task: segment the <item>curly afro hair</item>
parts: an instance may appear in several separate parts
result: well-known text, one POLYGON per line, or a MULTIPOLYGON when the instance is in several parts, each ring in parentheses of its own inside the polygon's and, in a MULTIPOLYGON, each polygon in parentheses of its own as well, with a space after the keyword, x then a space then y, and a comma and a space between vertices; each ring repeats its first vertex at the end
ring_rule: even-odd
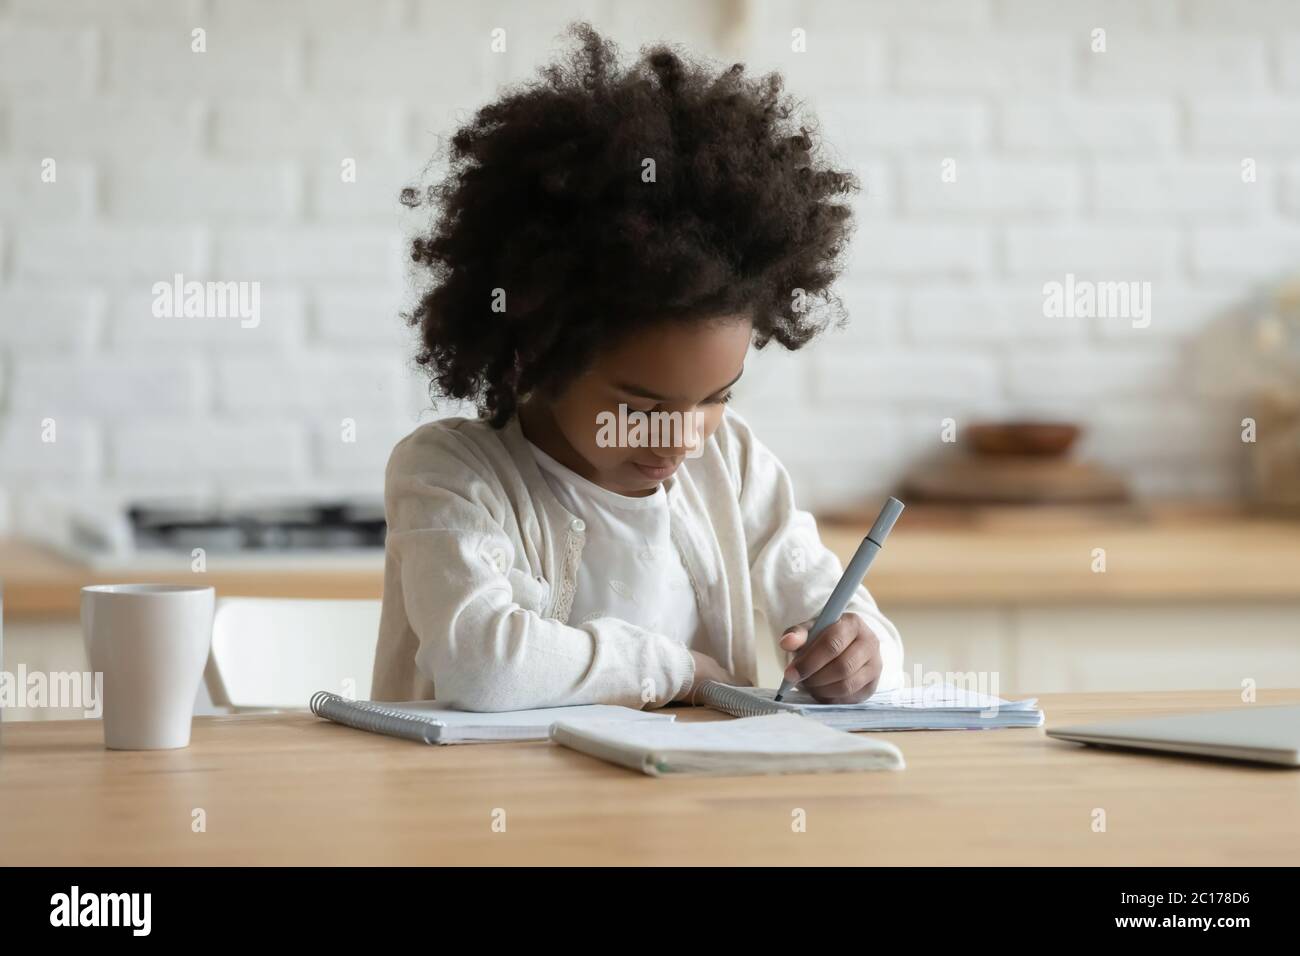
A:
MULTIPOLYGON (((417 362, 430 374, 432 394, 473 401, 493 426, 502 427, 534 389, 561 388, 605 347, 657 322, 749 315, 757 348, 773 340, 797 350, 844 310, 831 290, 852 222, 845 199, 859 187, 852 173, 825 166, 812 127, 794 120, 799 107, 784 91, 779 73, 750 79, 741 63, 722 70, 690 60, 667 46, 649 47, 629 69, 620 66, 617 49, 585 23, 569 28, 577 43, 567 57, 478 111, 449 141, 450 172, 426 194, 437 210, 429 232, 412 241, 412 259, 431 279, 407 321, 420 329, 417 362)), ((419 206, 420 194, 408 188, 402 203, 419 206)))

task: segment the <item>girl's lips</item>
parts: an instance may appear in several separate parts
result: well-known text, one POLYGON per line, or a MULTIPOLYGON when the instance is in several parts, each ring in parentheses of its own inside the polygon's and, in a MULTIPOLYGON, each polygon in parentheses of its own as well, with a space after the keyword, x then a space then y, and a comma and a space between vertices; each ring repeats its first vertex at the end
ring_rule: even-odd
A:
POLYGON ((662 466, 651 466, 636 462, 631 463, 645 476, 653 480, 662 480, 667 478, 673 474, 680 463, 674 463, 670 465, 662 466))

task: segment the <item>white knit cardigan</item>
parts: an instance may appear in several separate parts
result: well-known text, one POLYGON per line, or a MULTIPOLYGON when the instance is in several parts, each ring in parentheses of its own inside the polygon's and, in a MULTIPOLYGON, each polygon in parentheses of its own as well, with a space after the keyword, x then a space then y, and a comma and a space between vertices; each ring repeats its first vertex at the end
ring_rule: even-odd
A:
MULTIPOLYGON (((496 711, 591 703, 657 708, 677 697, 693 681, 694 662, 685 645, 611 616, 570 627, 568 621, 584 546, 585 523, 561 506, 543 477, 515 418, 499 431, 480 419, 450 418, 421 426, 396 445, 386 471, 385 499, 388 528, 383 606, 371 695, 380 700, 436 699, 469 710, 496 711)), ((735 674, 757 684, 759 652, 771 657, 783 629, 816 616, 838 580, 842 565, 820 541, 812 515, 797 508, 788 472, 735 411, 729 408, 699 457, 686 459, 666 485, 673 538, 693 584, 707 637, 698 649, 735 674)), ((861 615, 879 638, 884 665, 878 691, 901 686, 903 653, 898 629, 880 612, 865 587, 859 588, 848 609, 861 615)))

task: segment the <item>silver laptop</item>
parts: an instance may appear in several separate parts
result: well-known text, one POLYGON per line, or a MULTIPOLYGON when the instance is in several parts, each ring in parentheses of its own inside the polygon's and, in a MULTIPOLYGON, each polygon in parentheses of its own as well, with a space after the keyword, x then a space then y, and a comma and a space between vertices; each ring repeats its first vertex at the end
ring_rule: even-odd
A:
POLYGON ((1056 727, 1046 730, 1048 736, 1088 744, 1129 749, 1153 750, 1300 767, 1300 706, 1269 706, 1243 705, 1235 709, 1173 716, 1127 720, 1091 725, 1056 727))

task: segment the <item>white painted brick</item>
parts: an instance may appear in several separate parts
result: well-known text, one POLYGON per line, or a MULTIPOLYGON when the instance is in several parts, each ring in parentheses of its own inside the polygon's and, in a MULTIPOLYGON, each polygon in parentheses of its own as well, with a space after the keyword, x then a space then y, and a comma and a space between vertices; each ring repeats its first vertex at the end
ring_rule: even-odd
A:
POLYGON ((348 0, 279 0, 269 3, 264 0, 220 0, 211 7, 209 19, 215 27, 235 31, 261 32, 271 30, 292 30, 305 27, 312 30, 370 30, 403 27, 404 3, 400 0, 374 0, 361 4, 348 0))
POLYGON ((109 227, 101 224, 91 227, 29 227, 14 237, 14 270, 17 275, 38 278, 60 280, 83 277, 116 280, 131 277, 166 278, 177 272, 188 273, 197 271, 205 255, 201 237, 196 230, 158 227, 109 227))
POLYGON ((986 228, 971 226, 939 226, 868 222, 859 227, 850 250, 850 269, 855 276, 938 277, 971 277, 986 273, 990 265, 990 237, 986 228))
POLYGON ((438 156, 446 149, 448 140, 456 130, 473 118, 476 108, 487 102, 487 90, 482 93, 474 93, 457 103, 443 102, 428 106, 418 105, 412 109, 406 125, 407 135, 412 150, 418 155, 438 156))
POLYGON ((986 26, 990 18, 990 5, 988 0, 934 0, 920 4, 906 0, 848 0, 838 3, 812 3, 807 5, 807 19, 812 25, 845 31, 880 30, 885 28, 904 29, 914 27, 933 27, 953 29, 967 29, 986 26))
POLYGON ((1178 114, 1174 102, 1156 100, 1136 101, 1130 97, 1093 100, 1071 97, 1014 98, 1001 101, 998 119, 1000 145, 1007 150, 1075 155, 1081 152, 1100 155, 1120 153, 1147 156, 1151 153, 1171 150, 1178 142, 1178 114))
POLYGON ((1271 280, 1293 272, 1300 257, 1300 227, 1293 225, 1267 227, 1235 228, 1202 228, 1195 231, 1192 238, 1192 263, 1195 274, 1199 276, 1253 280, 1271 280))
POLYGON ((18 222, 28 218, 41 221, 79 219, 89 216, 94 208, 94 169, 84 163, 55 161, 53 182, 43 181, 43 158, 32 157, 24 161, 8 160, 0 163, 0 181, 5 185, 0 191, 0 216, 18 222))
POLYGON ((878 284, 841 280, 834 289, 847 313, 846 323, 842 328, 831 325, 805 349, 819 349, 831 351, 844 346, 877 345, 897 341, 900 336, 897 296, 880 290, 878 284))
POLYGON ((1146 347, 1156 342, 1185 340, 1197 335, 1210 325, 1221 320, 1244 300, 1246 292, 1239 284, 1229 283, 1208 288, 1197 288, 1156 281, 1151 287, 1150 322, 1144 327, 1135 327, 1133 318, 1120 317, 1090 318, 1087 323, 1101 338, 1146 347))
MULTIPOLYGON (((272 349, 283 350, 301 343, 305 335, 304 303, 302 294, 296 290, 264 284, 259 288, 258 315, 254 326, 252 318, 245 319, 236 314, 225 317, 154 316, 153 311, 154 296, 151 283, 141 282, 116 293, 109 312, 108 333, 110 342, 123 347, 143 345, 172 347, 191 346, 235 351, 272 349)), ((184 277, 186 281, 207 281, 207 277, 195 274, 184 277)))
POLYGON ((751 420, 760 441, 774 453, 790 473, 797 501, 803 508, 815 503, 823 510, 851 506, 888 489, 905 466, 897 421, 894 416, 877 412, 857 413, 846 407, 837 409, 797 405, 787 401, 785 411, 763 414, 761 422, 751 420))
POLYGON ((215 149, 223 155, 256 158, 271 156, 303 156, 318 161, 328 158, 340 161, 343 157, 388 156, 397 151, 405 139, 405 113, 398 102, 331 97, 328 101, 296 100, 221 100, 213 110, 213 137, 215 149))
POLYGON ((1094 53, 1088 49, 1086 36, 1081 39, 1083 52, 1081 78, 1084 88, 1092 92, 1134 92, 1148 94, 1152 92, 1200 93, 1241 95, 1265 90, 1267 86, 1267 47, 1264 38, 1254 37, 1119 34, 1108 31, 1106 52, 1094 53))
POLYGON ((1013 29, 1046 28, 1057 30, 1080 31, 1086 36, 1094 28, 1101 27, 1110 32, 1123 32, 1116 29, 1122 27, 1165 28, 1174 26, 1178 19, 1178 0, 1092 0, 1085 4, 1045 2, 1038 0, 995 0, 995 11, 998 21, 1013 29))
POLYGON ((286 163, 162 161, 153 159, 142 162, 118 162, 105 171, 104 195, 107 213, 113 218, 126 221, 163 221, 171 223, 204 220, 224 221, 289 219, 301 210, 302 184, 295 168, 286 163))
POLYGON ((125 477, 144 476, 200 476, 221 475, 294 477, 306 471, 307 453, 305 437, 300 427, 292 423, 261 420, 244 422, 152 418, 137 420, 114 426, 109 433, 109 456, 113 474, 125 477))
POLYGON ((302 355, 271 358, 257 356, 222 358, 217 361, 216 397, 219 409, 237 412, 291 411, 303 414, 318 422, 328 419, 334 424, 343 417, 358 418, 372 412, 395 415, 402 409, 405 396, 405 370, 406 356, 388 353, 370 355, 353 353, 334 356, 302 355))
POLYGON ((1036 352, 1014 354, 1008 358, 1006 382, 1010 396, 1022 398, 1041 396, 1092 398, 1122 396, 1156 396, 1174 393, 1179 383, 1181 366, 1176 355, 1164 350, 1133 351, 1097 351, 1082 349, 1063 353, 1036 352))
POLYGON ((414 428, 414 423, 397 419, 390 415, 373 413, 354 417, 355 427, 345 433, 338 421, 320 425, 313 430, 312 441, 320 474, 329 477, 352 475, 369 476, 372 490, 378 488, 379 477, 383 475, 389 457, 396 443, 414 428), (353 439, 345 442, 345 436, 353 439))
POLYGON ((282 278, 327 279, 396 279, 401 277, 410 256, 405 243, 394 230, 382 230, 318 226, 252 230, 225 230, 218 234, 216 245, 217 273, 224 278, 263 281, 282 278))
POLYGON ((308 85, 313 94, 338 94, 350 97, 410 95, 416 99, 430 98, 435 102, 461 105, 467 98, 472 102, 491 91, 484 79, 488 56, 486 32, 480 54, 452 46, 446 36, 432 38, 407 32, 382 33, 364 32, 318 34, 311 38, 308 54, 308 85), (445 68, 450 61, 456 64, 452 71, 445 68))
POLYGON ((811 89, 833 95, 884 90, 887 80, 888 52, 884 37, 855 30, 843 30, 829 25, 821 27, 793 24, 775 26, 756 36, 758 45, 755 72, 778 71, 784 76, 786 89, 802 99, 811 89), (806 30, 806 48, 802 53, 792 50, 791 30, 797 28, 806 30))
POLYGON ((865 152, 884 149, 966 150, 988 143, 990 122, 988 107, 977 100, 959 97, 883 95, 876 94, 840 100, 818 101, 817 110, 825 140, 843 160, 858 156, 865 152))
POLYGON ((1022 162, 954 157, 955 181, 943 182, 944 161, 937 157, 916 157, 900 164, 903 187, 903 207, 907 212, 925 214, 978 215, 982 218, 995 213, 1028 214, 1062 213, 1078 208, 1081 178, 1076 167, 1069 163, 1022 162))
POLYGON ((72 28, 78 24, 63 28, 36 27, 0 22, 0 94, 17 97, 32 95, 76 95, 88 92, 96 70, 97 50, 94 34, 88 30, 72 28))
POLYGON ((1011 275, 1032 277, 1041 282, 1063 279, 1064 275, 1071 272, 1081 277, 1087 273, 1096 273, 1089 278, 1117 281, 1144 281, 1173 273, 1179 256, 1181 235, 1177 230, 1146 227, 1107 228, 1089 225, 1042 227, 1019 226, 1008 228, 1006 238, 1006 268, 1011 275))
MULTIPOLYGON (((1292 91, 1300 91, 1300 32, 1279 39, 1277 60, 1279 64, 1281 85, 1286 89, 1292 91)), ((1292 29, 1300 29, 1300 15, 1293 15, 1292 29)), ((1292 6, 1293 12, 1296 7, 1292 6)))
POLYGON ((1285 211, 1293 216, 1300 216, 1300 164, 1293 165, 1286 171, 1282 189, 1282 205, 1285 211))
POLYGON ((940 353, 936 350, 919 353, 898 350, 888 352, 874 349, 859 355, 844 354, 818 357, 815 367, 813 396, 816 401, 857 401, 960 400, 967 396, 985 394, 997 386, 993 355, 940 353))
POLYGON ((243 29, 206 28, 206 52, 193 52, 191 29, 176 27, 165 29, 116 29, 106 35, 106 85, 109 90, 123 95, 169 93, 173 95, 253 95, 270 96, 299 89, 302 66, 301 41, 294 32, 259 33, 243 29))
POLYGON ((87 352, 97 344, 101 308, 98 296, 91 291, 51 287, 47 284, 0 287, 0 344, 25 349, 58 349, 60 355, 71 351, 87 352))
POLYGON ((1237 96, 1198 100, 1189 106, 1190 143, 1195 148, 1219 151, 1238 158, 1276 151, 1290 152, 1300 148, 1300 104, 1287 100, 1237 96))
POLYGON ((93 357, 44 356, 19 356, 14 370, 11 400, 13 407, 55 417, 130 414, 175 414, 197 409, 202 404, 205 389, 198 363, 194 358, 168 353, 138 354, 98 353, 93 357))
POLYGON ((316 340, 327 344, 353 347, 357 345, 384 345, 396 349, 413 351, 417 331, 408 326, 402 316, 417 304, 417 293, 408 293, 394 286, 355 287, 349 286, 337 287, 314 285, 314 316, 312 331, 316 340))
POLYGON ((1226 4, 1218 0, 1180 0, 1186 24, 1192 28, 1218 32, 1271 32, 1274 28, 1300 27, 1300 11, 1292 0, 1239 0, 1226 4))
POLYGON ((29 409, 10 412, 0 420, 0 480, 47 479, 90 477, 101 471, 100 438, 94 423, 84 419, 60 416, 50 426, 44 413, 29 409), (45 440, 52 435, 54 441, 45 440))
POLYGON ((860 476, 905 464, 898 422, 894 417, 879 413, 855 414, 846 409, 835 412, 823 408, 806 410, 792 414, 765 416, 756 437, 792 472, 802 472, 807 476, 821 470, 852 471, 860 476))
MULTIPOLYGON (((452 58, 494 88, 501 84, 534 79, 537 67, 551 61, 572 45, 564 38, 570 23, 585 20, 599 25, 606 35, 623 44, 623 53, 630 58, 642 44, 679 39, 684 26, 708 45, 718 32, 708 26, 701 30, 701 5, 686 2, 675 12, 673 4, 663 0, 651 4, 631 3, 608 4, 603 0, 569 0, 562 4, 518 2, 463 4, 453 7, 420 1, 414 4, 414 23, 404 33, 420 37, 432 62, 452 58), (491 47, 493 29, 505 30, 506 50, 494 53, 491 47), (648 24, 627 21, 649 11, 654 21, 648 24), (635 35, 629 37, 625 28, 630 26, 635 35)), ((720 28, 724 18, 720 11, 709 11, 715 24, 720 28)))
POLYGON ((908 293, 904 300, 904 325, 911 340, 925 346, 1035 341, 1067 343, 1080 340, 1085 327, 1082 319, 1071 317, 1044 317, 1044 297, 1039 285, 1024 282, 1021 287, 917 289, 908 293))
MULTIPOLYGON (((1238 491, 1244 463, 1197 432, 1230 404, 1210 405, 1180 358, 1249 293, 1248 284, 1293 272, 1300 252, 1300 84, 1300 5, 1287 0, 1100 0, 1081 5, 1009 0, 767 2, 747 10, 748 35, 724 31, 725 9, 682 0, 460 6, 422 0, 276 0, 115 0, 0 0, 0 182, 21 183, 26 165, 56 157, 63 191, 0 190, 0 500, 22 511, 36 487, 148 493, 344 490, 371 495, 393 441, 417 422, 469 408, 430 408, 426 380, 409 366, 416 334, 399 317, 415 302, 398 191, 504 81, 527 79, 564 47, 563 25, 586 13, 634 58, 638 45, 664 38, 761 72, 785 68, 787 86, 818 119, 827 162, 859 171, 868 189, 851 201, 859 224, 839 290, 853 319, 792 354, 774 346, 749 358, 736 405, 786 461, 806 507, 864 506, 936 445, 942 417, 1065 416, 1094 426, 1081 452, 1123 470, 1140 494, 1222 494, 1238 491), (262 325, 251 331, 221 320, 154 319, 150 285, 179 271, 192 279, 262 281, 262 325), (1152 281, 1152 325, 1134 330, 1131 319, 1043 319, 1041 285, 1070 271, 1081 279, 1152 281), (17 466, 5 423, 41 417, 45 397, 57 399, 67 442, 58 454, 17 466), (958 183, 931 181, 924 165, 946 155, 958 159, 958 183), (362 180, 344 188, 336 176, 341 158, 356 157, 362 180), (358 444, 338 441, 342 405, 358 420, 358 444), (189 53, 190 28, 206 27, 210 53, 189 53), (487 50, 492 26, 508 29, 507 54, 487 50), (1260 182, 1240 184, 1240 160, 1257 158, 1260 182), (790 52, 790 29, 807 28, 810 53, 790 52), (1109 53, 1087 49, 1092 27, 1106 28, 1109 53), (810 434, 837 466, 819 467, 810 434), (871 436, 871 442, 823 441, 829 434, 871 436)), ((447 167, 438 158, 423 181, 434 181, 447 167)))
POLYGON ((125 157, 134 160, 161 151, 174 158, 193 154, 199 148, 205 111, 201 103, 180 99, 154 99, 142 96, 76 101, 59 98, 17 99, 11 105, 12 143, 16 151, 41 157, 50 156, 61 162, 108 155, 125 157))
POLYGON ((1049 33, 981 36, 977 41, 966 35, 936 33, 927 35, 905 35, 898 41, 896 71, 897 81, 902 90, 951 91, 968 94, 973 91, 993 92, 1062 91, 1071 83, 1072 70, 1071 45, 1067 38, 1049 33))
POLYGON ((859 179, 859 192, 851 196, 847 201, 856 219, 881 219, 893 215, 899 206, 896 181, 892 167, 887 163, 871 163, 844 164, 839 167, 853 172, 859 179))
POLYGON ((1269 167, 1258 168, 1256 182, 1243 183, 1240 162, 1226 159, 1218 162, 1165 162, 1161 163, 1119 162, 1099 162, 1093 170, 1092 206, 1094 210, 1109 216, 1129 216, 1151 219, 1164 223, 1191 217, 1236 218, 1256 216, 1270 206, 1276 178, 1269 167))
POLYGON ((14 20, 23 23, 56 23, 79 26, 89 23, 146 23, 169 22, 197 25, 201 6, 200 0, 116 0, 106 3, 101 0, 58 0, 57 4, 45 0, 8 0, 8 8, 14 20))
POLYGON ((310 165, 310 207, 312 215, 323 220, 346 220, 417 226, 427 223, 429 212, 425 209, 410 210, 398 200, 404 188, 411 187, 422 197, 431 183, 422 173, 428 158, 407 157, 403 158, 371 159, 362 158, 355 160, 355 181, 344 181, 340 161, 333 158, 310 165))

